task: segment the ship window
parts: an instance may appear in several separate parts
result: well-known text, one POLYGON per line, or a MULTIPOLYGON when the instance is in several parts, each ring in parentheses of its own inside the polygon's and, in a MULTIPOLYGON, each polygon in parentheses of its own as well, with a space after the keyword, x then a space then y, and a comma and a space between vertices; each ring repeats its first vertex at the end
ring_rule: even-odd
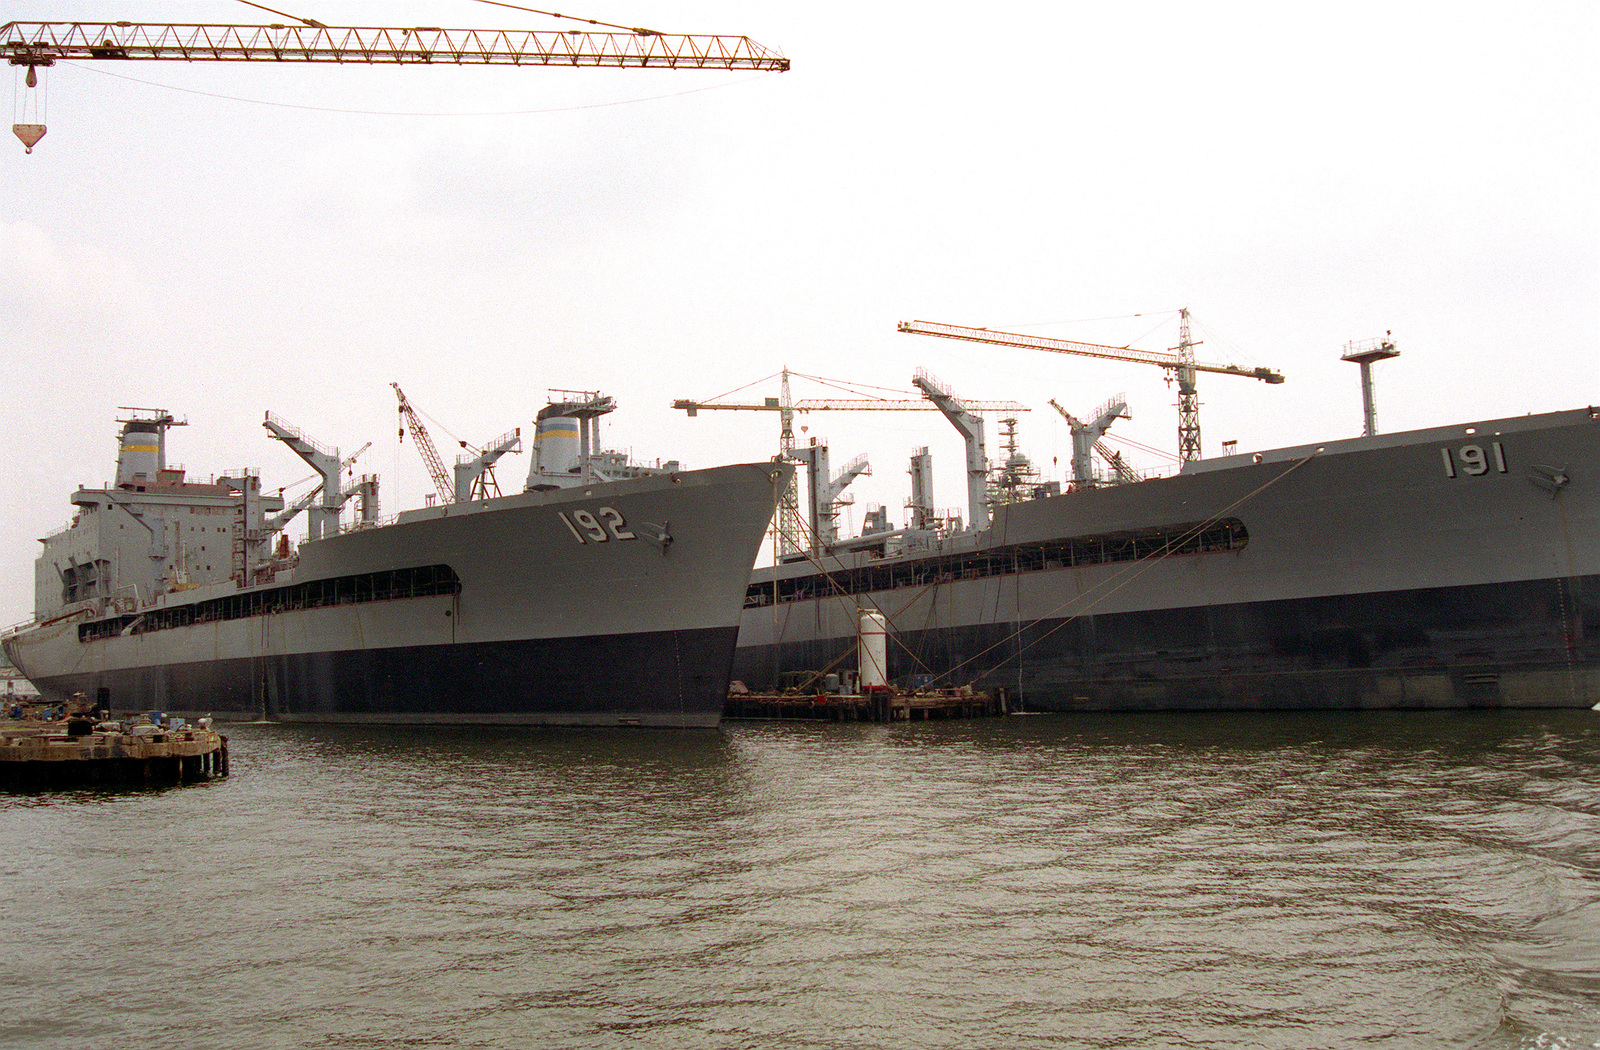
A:
POLYGON ((124 632, 136 634, 203 623, 223 621, 294 610, 321 608, 335 605, 458 595, 462 587, 458 576, 449 565, 431 565, 313 581, 276 588, 266 588, 170 608, 153 610, 140 615, 125 615, 83 624, 79 628, 80 642, 115 636, 124 632))
POLYGON ((1135 532, 1069 538, 1044 543, 1001 546, 978 552, 881 562, 852 569, 753 583, 747 590, 745 608, 846 594, 856 594, 1043 570, 1242 550, 1248 542, 1248 533, 1239 518, 1227 518, 1209 522, 1174 525, 1135 532))

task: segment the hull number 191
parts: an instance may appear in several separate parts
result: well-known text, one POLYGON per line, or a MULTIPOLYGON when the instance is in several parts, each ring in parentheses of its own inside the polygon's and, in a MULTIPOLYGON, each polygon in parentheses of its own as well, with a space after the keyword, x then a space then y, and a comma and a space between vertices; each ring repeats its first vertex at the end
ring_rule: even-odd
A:
POLYGON ((579 509, 570 512, 558 511, 557 515, 576 541, 581 544, 606 542, 610 540, 625 541, 637 539, 636 535, 628 529, 624 517, 613 507, 600 507, 595 512, 579 509))
POLYGON ((1459 473, 1475 476, 1484 475, 1492 470, 1499 473, 1506 473, 1507 469, 1504 451, 1501 442, 1493 441, 1487 451, 1481 446, 1474 444, 1464 445, 1453 451, 1447 447, 1440 449, 1445 475, 1451 478, 1457 477, 1459 473))

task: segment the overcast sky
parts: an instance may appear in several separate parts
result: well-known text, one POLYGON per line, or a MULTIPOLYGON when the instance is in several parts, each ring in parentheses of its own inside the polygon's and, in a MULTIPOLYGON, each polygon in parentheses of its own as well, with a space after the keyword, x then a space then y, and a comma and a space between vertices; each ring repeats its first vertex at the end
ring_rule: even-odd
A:
MULTIPOLYGON (((922 365, 967 398, 1023 401, 1022 448, 1049 477, 1065 473, 1071 444, 1049 398, 1080 414, 1125 391, 1135 417, 1112 432, 1175 451, 1176 400, 1160 369, 896 334, 896 320, 918 318, 1166 350, 1177 342, 1176 309, 1193 310, 1202 359, 1279 369, 1285 385, 1203 375, 1201 421, 1206 455, 1357 435, 1362 420, 1357 368, 1338 359, 1345 342, 1392 332, 1403 356, 1377 368, 1379 425, 1386 432, 1600 403, 1599 14, 1594 3, 1049 4, 607 3, 577 14, 660 31, 745 34, 791 58, 789 73, 73 62, 45 71, 48 134, 31 155, 0 142, 0 295, 9 456, 0 495, 0 622, 28 616, 38 538, 68 522, 70 490, 112 478, 118 406, 165 407, 190 423, 170 436, 171 459, 201 478, 252 465, 268 489, 299 483, 310 471, 259 426, 267 409, 346 452, 373 441, 357 469, 382 474, 385 513, 420 504, 431 485, 410 440, 396 444, 394 380, 425 415, 443 455, 530 422, 549 388, 603 389, 622 405, 605 425, 606 444, 699 467, 774 454, 778 420, 768 413, 673 413, 672 398, 709 398, 782 369, 905 391, 922 365)), ((963 503, 961 441, 937 413, 804 417, 839 465, 865 451, 876 472, 857 483, 853 523, 872 502, 903 523, 910 449, 932 445, 939 505, 963 503)), ((341 3, 283 0, 269 5, 330 24, 556 28, 571 24, 478 3, 341 3)), ((239 3, 13 2, 7 18, 258 23, 278 19, 239 3)), ((520 489, 528 457, 505 459, 501 485, 520 489)), ((25 114, 21 73, 10 69, 14 120, 25 114)), ((775 379, 740 396, 777 396, 775 379)), ((829 392, 797 381, 797 398, 829 392)))

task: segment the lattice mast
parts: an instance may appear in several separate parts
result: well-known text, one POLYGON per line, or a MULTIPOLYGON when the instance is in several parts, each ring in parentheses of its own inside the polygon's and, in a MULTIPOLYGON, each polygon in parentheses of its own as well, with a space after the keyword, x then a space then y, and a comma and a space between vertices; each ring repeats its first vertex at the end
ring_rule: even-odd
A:
POLYGON ((1175 372, 1178 385, 1179 431, 1179 461, 1185 463, 1202 459, 1199 406, 1195 377, 1196 369, 1193 343, 1191 339, 1189 310, 1183 307, 1180 311, 1179 344, 1177 349, 1178 363, 1175 372))

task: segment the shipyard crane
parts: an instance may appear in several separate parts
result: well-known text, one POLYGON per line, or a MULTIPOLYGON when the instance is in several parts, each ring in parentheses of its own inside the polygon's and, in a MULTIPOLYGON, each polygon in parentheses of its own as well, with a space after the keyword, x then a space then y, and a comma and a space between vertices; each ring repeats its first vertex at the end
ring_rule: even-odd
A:
POLYGON ((904 333, 941 337, 1013 347, 1023 347, 1111 360, 1156 365, 1177 377, 1179 389, 1179 458, 1183 463, 1201 459, 1200 429, 1195 374, 1201 372, 1234 375, 1257 379, 1270 384, 1281 384, 1285 379, 1279 372, 1263 367, 1249 368, 1233 365, 1203 364, 1195 361, 1190 333, 1189 310, 1185 308, 1180 311, 1180 339, 1176 352, 1144 351, 1125 346, 1120 347, 994 330, 922 321, 900 321, 896 329, 904 333))
POLYGON ((397 382, 391 382, 391 387, 396 391, 401 422, 399 429, 399 440, 403 441, 407 425, 411 430, 417 447, 431 476, 441 502, 446 504, 456 501, 453 484, 427 431, 397 382))
MULTIPOLYGON (((766 398, 760 403, 741 403, 677 399, 671 406, 694 418, 700 411, 724 410, 745 411, 772 411, 780 413, 780 456, 786 459, 796 459, 793 424, 793 414, 816 411, 918 411, 939 410, 935 404, 925 399, 858 398, 792 400, 790 390, 790 370, 784 368, 781 373, 780 398, 766 398)), ((779 536, 780 554, 795 553, 793 538, 804 533, 798 510, 797 482, 791 477, 790 486, 781 502, 779 536)), ((976 411, 1028 412, 1028 407, 1012 401, 975 402, 966 402, 967 409, 976 411)))
MULTIPOLYGON (((720 34, 669 34, 583 19, 577 20, 622 31, 450 29, 435 27, 330 27, 311 19, 298 19, 301 25, 178 24, 117 22, 8 22, 0 26, 0 53, 10 65, 27 67, 26 87, 36 88, 38 68, 69 60, 156 60, 237 62, 254 61, 356 65, 481 65, 788 71, 790 60, 745 36, 720 34)), ((47 130, 43 121, 15 124, 13 130, 29 152, 47 130)))
MULTIPOLYGON (((777 399, 769 398, 763 403, 714 403, 674 400, 672 408, 686 410, 691 417, 703 410, 745 410, 803 412, 836 410, 843 411, 918 411, 937 410, 937 406, 926 400, 898 399, 803 399, 781 406, 777 399)), ((967 401, 967 407, 973 411, 1022 412, 1031 411, 1027 406, 1011 401, 967 401)))

